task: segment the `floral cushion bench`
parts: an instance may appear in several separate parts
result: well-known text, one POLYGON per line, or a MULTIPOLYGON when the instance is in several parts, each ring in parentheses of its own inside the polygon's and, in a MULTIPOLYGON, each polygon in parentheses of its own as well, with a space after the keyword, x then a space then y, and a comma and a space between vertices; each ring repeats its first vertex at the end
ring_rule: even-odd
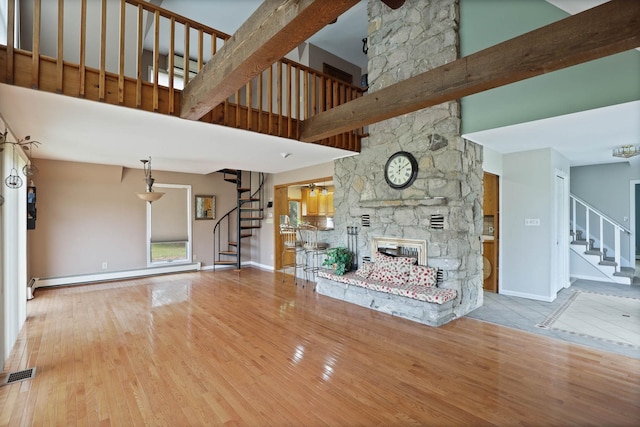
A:
POLYGON ((415 259, 407 257, 392 257, 376 252, 373 262, 363 264, 359 271, 349 272, 342 276, 335 275, 329 270, 319 270, 317 280, 316 291, 321 294, 432 326, 440 326, 456 317, 453 310, 458 292, 452 289, 440 288, 436 286, 436 269, 414 265, 415 259))

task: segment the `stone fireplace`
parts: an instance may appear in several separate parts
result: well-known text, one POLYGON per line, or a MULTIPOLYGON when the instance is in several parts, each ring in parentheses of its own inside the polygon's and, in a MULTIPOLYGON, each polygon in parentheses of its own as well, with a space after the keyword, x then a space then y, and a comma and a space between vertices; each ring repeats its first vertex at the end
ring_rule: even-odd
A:
MULTIPOLYGON (((460 106, 458 102, 449 102, 371 125, 368 129, 369 136, 363 139, 361 153, 357 156, 336 160, 334 167, 335 232, 331 234, 331 245, 347 246, 345 231, 349 227, 358 227, 358 263, 375 252, 372 237, 414 239, 426 242, 425 258, 427 265, 440 269, 442 281, 439 286, 456 290, 458 295, 454 314, 459 317, 482 305, 482 275, 481 236, 483 224, 482 205, 482 148, 461 138, 460 106), (392 189, 383 178, 386 160, 397 151, 409 151, 418 161, 418 177, 411 186, 402 190, 392 189)), ((394 11, 378 0, 369 0, 368 8, 369 18, 369 97, 377 90, 458 58, 458 5, 456 0, 413 0, 394 11)))
POLYGON ((371 239, 371 252, 374 253, 380 251, 388 253, 390 252, 397 256, 405 256, 415 258, 418 265, 427 266, 427 244, 426 240, 402 238, 379 236, 373 236, 371 239))

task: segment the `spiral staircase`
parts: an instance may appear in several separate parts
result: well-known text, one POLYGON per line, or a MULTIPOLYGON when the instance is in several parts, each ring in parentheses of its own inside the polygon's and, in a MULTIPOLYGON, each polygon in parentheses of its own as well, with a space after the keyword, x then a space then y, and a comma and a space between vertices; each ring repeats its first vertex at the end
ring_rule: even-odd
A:
POLYGON ((236 185, 237 205, 220 218, 213 228, 213 249, 214 259, 213 266, 214 272, 217 266, 235 266, 236 270, 241 270, 242 252, 243 242, 252 237, 255 231, 261 227, 264 216, 264 174, 260 172, 254 172, 231 169, 225 169, 219 172, 224 174, 225 181, 236 185))

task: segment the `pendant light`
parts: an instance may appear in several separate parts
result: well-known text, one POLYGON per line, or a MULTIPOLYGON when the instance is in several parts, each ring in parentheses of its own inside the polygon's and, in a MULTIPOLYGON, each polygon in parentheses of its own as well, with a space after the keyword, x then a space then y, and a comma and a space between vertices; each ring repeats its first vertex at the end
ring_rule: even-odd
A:
POLYGON ((159 199, 166 193, 162 192, 154 192, 153 185, 155 180, 152 176, 151 165, 151 157, 147 160, 140 160, 143 164, 143 168, 145 176, 146 191, 142 193, 135 193, 140 199, 150 203, 159 199))
POLYGON ((23 184, 23 180, 18 174, 16 167, 16 160, 15 145, 17 144, 12 144, 13 154, 13 167, 11 168, 9 176, 5 180, 5 184, 8 188, 15 189, 20 188, 23 184))
POLYGON ((32 163, 33 152, 33 148, 34 144, 36 145, 41 144, 37 141, 30 141, 30 136, 26 136, 24 140, 19 142, 20 145, 28 145, 23 148, 29 151, 27 155, 27 164, 21 169, 26 177, 30 177, 38 173, 39 169, 32 163))

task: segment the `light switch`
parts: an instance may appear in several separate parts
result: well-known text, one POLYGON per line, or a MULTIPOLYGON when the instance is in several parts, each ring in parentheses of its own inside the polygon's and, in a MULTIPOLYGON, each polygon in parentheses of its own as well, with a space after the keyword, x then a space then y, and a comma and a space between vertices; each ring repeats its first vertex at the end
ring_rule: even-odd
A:
POLYGON ((540 226, 540 219, 538 218, 526 218, 525 221, 525 226, 540 226))

